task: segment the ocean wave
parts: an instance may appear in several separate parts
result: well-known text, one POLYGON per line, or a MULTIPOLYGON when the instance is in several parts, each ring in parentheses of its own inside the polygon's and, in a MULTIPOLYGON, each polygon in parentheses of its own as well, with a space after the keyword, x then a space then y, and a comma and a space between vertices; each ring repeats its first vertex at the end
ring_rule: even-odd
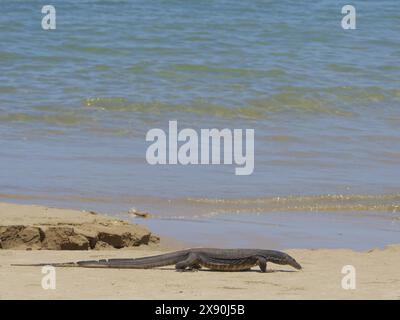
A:
POLYGON ((60 112, 61 113, 37 113, 19 112, 11 113, 0 115, 0 122, 11 122, 34 123, 43 123, 51 125, 74 126, 81 124, 85 121, 81 114, 60 112))
POLYGON ((174 71, 179 71, 195 73, 217 74, 226 75, 231 75, 237 77, 276 77, 281 76, 286 74, 285 70, 278 68, 268 70, 264 70, 245 68, 223 67, 219 65, 199 64, 176 64, 169 67, 174 71))
POLYGON ((204 99, 198 99, 184 103, 176 104, 158 101, 148 102, 134 102, 122 97, 96 97, 88 98, 83 101, 83 106, 110 111, 120 111, 150 113, 167 113, 172 112, 191 113, 201 115, 208 115, 231 119, 232 118, 265 119, 272 114, 282 114, 290 112, 294 116, 299 114, 312 115, 322 114, 341 117, 353 117, 363 112, 362 107, 374 106, 378 103, 398 102, 400 98, 400 90, 394 89, 385 89, 377 87, 345 87, 316 88, 287 86, 280 87, 278 91, 262 98, 253 98, 237 105, 229 105, 210 102, 204 99))
MULTIPOLYGON (((301 115, 309 117, 323 116, 328 117, 343 117, 347 118, 356 117, 367 112, 377 110, 383 103, 387 109, 397 105, 400 100, 400 89, 385 89, 378 87, 340 87, 318 88, 285 86, 265 97, 248 99, 247 101, 230 104, 229 102, 220 103, 204 99, 196 99, 183 103, 173 103, 161 101, 136 102, 124 97, 92 97, 83 99, 81 105, 71 107, 52 105, 34 106, 29 109, 18 112, 9 112, 5 111, 0 114, 0 122, 38 122, 56 125, 67 125, 71 126, 97 122, 101 124, 101 120, 113 118, 120 119, 124 113, 136 113, 144 115, 152 114, 157 115, 167 115, 173 113, 178 114, 211 117, 226 119, 262 120, 277 115, 282 115, 289 119, 301 115)), ((13 91, 14 87, 4 87, 3 91, 13 91)))
POLYGON ((187 104, 171 104, 157 101, 151 102, 143 102, 139 103, 131 102, 126 99, 121 97, 109 98, 101 98, 88 98, 83 101, 83 105, 87 107, 108 111, 131 112, 148 113, 155 114, 176 112, 177 113, 187 113, 208 116, 214 116, 228 119, 237 118, 258 119, 263 118, 267 115, 261 111, 251 107, 232 107, 210 103, 206 101, 198 100, 193 101, 187 104))
POLYGON ((10 62, 16 60, 21 59, 22 55, 15 53, 3 51, 0 51, 0 61, 5 62, 10 62))
POLYGON ((196 206, 204 206, 212 209, 210 215, 233 213, 257 213, 280 212, 355 212, 368 211, 381 212, 400 213, 400 194, 368 195, 356 195, 328 194, 326 195, 302 196, 281 196, 258 198, 228 199, 198 198, 186 198, 187 203, 196 206))
POLYGON ((127 208, 125 214, 132 205, 151 212, 151 217, 161 219, 178 218, 182 219, 208 217, 223 215, 249 214, 288 213, 344 213, 367 213, 388 214, 396 219, 400 219, 400 193, 392 194, 326 194, 305 196, 297 195, 271 196, 252 198, 195 198, 191 197, 185 198, 166 198, 150 196, 108 195, 75 195, 35 194, 4 194, 0 194, 0 199, 8 200, 41 201, 45 203, 48 201, 78 205, 88 204, 102 206, 111 206, 116 205, 127 208))

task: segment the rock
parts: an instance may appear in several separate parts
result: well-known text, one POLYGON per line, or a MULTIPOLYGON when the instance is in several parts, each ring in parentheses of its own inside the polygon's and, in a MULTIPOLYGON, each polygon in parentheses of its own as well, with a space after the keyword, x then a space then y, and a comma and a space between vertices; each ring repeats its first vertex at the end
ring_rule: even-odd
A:
POLYGON ((99 228, 98 240, 107 243, 113 247, 118 249, 123 247, 138 246, 142 244, 148 244, 151 235, 150 231, 146 228, 142 226, 134 225, 122 225, 117 226, 103 226, 99 228))
POLYGON ((93 230, 93 225, 81 225, 83 226, 74 227, 74 229, 75 233, 83 236, 89 241, 89 245, 91 249, 94 249, 98 240, 98 231, 94 229, 93 230))
POLYGON ((61 246, 61 250, 89 250, 90 246, 89 240, 83 236, 81 235, 74 235, 69 237, 69 241, 67 243, 63 243, 61 246))
POLYGON ((74 218, 75 220, 62 219, 61 223, 58 215, 53 216, 49 214, 50 209, 44 208, 43 210, 47 212, 45 218, 37 219, 32 225, 9 224, 0 226, 0 249, 14 249, 37 250, 41 249, 54 250, 60 250, 119 249, 125 247, 132 247, 159 241, 158 237, 153 235, 146 227, 116 219, 111 219, 104 216, 91 214, 89 215, 96 217, 91 220, 87 219, 87 214, 80 213, 84 215, 82 221, 74 218))
POLYGON ((45 237, 42 244, 44 249, 53 250, 88 250, 90 247, 89 240, 82 235, 76 233, 72 227, 67 227, 64 226, 60 227, 49 227, 44 230, 45 237))
POLYGON ((107 243, 102 241, 97 241, 97 242, 94 248, 96 250, 101 250, 114 249, 114 247, 113 247, 107 243))
POLYGON ((18 225, 13 225, 9 226, 0 226, 0 240, 2 249, 12 249, 16 248, 21 249, 33 248, 37 249, 41 247, 41 242, 44 237, 42 230, 38 227, 18 225))
POLYGON ((160 241, 160 237, 152 234, 150 236, 149 242, 155 243, 159 243, 160 241))

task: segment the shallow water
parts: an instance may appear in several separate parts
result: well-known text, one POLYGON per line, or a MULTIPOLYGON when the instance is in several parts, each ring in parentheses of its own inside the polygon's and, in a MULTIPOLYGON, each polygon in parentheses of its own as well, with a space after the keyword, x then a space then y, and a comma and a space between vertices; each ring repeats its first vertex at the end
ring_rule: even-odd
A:
MULTIPOLYGON (((228 215, 237 211, 259 213, 281 212, 286 219, 292 219, 291 212, 359 212, 398 213, 400 186, 400 64, 400 3, 396 0, 374 1, 354 1, 358 14, 356 30, 345 31, 340 27, 341 5, 328 0, 305 4, 294 1, 257 1, 217 1, 53 1, 57 11, 57 30, 48 32, 40 29, 41 5, 35 1, 3 1, 0 5, 0 190, 3 199, 100 210, 117 214, 133 206, 150 211, 156 216, 154 228, 158 231, 175 229, 159 218, 177 216, 189 219, 221 210, 228 215), (145 135, 150 128, 167 128, 169 120, 178 120, 178 128, 255 128, 255 172, 250 176, 234 176, 234 166, 149 166, 145 159, 146 144, 145 135), (299 200, 290 206, 267 201, 263 204, 228 204, 223 209, 186 203, 187 199, 240 199, 247 201, 292 196, 299 200), (351 197, 346 203, 325 196, 333 194, 351 197)), ((190 229, 198 244, 204 237, 193 224, 190 229)), ((343 243, 310 240, 305 246, 317 243, 347 245, 343 243)), ((258 237, 261 231, 243 228, 244 232, 258 237)), ((224 231, 225 224, 214 220, 216 229, 224 231)), ((327 220, 321 225, 324 230, 332 223, 327 220)))
POLYGON ((171 237, 177 237, 189 245, 194 246, 222 247, 267 248, 281 249, 294 248, 350 248, 354 250, 366 250, 376 247, 383 247, 394 243, 398 243, 400 235, 400 220, 392 216, 370 215, 350 213, 342 214, 336 212, 323 214, 310 212, 288 213, 279 212, 266 215, 234 215, 230 214, 212 218, 184 219, 180 220, 170 219, 152 219, 140 222, 146 224, 153 232, 171 237))

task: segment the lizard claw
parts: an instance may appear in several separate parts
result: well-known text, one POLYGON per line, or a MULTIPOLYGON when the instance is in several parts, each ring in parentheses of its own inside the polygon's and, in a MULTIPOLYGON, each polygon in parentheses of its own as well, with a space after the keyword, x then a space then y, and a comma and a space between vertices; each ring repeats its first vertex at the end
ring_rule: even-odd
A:
POLYGON ((189 268, 187 269, 176 269, 177 272, 196 272, 199 270, 195 268, 189 268))

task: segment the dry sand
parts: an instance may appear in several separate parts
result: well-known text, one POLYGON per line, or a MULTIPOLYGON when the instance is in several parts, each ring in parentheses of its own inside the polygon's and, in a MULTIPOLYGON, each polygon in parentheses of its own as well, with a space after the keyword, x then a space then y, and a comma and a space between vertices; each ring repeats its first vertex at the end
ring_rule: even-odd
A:
MULTIPOLYGON (((286 266, 268 264, 270 272, 261 274, 256 267, 252 271, 229 273, 206 271, 180 273, 174 271, 173 266, 147 270, 92 269, 80 268, 56 268, 56 290, 44 290, 41 285, 43 275, 40 267, 18 267, 9 265, 15 263, 27 263, 60 262, 118 257, 136 257, 161 253, 166 251, 165 246, 155 244, 117 250, 62 251, 38 250, 27 251, 21 250, 0 250, 0 299, 400 299, 400 245, 389 246, 383 250, 376 249, 365 252, 357 252, 346 249, 320 249, 314 250, 302 249, 286 250, 303 265, 303 270, 298 271, 286 266), (344 265, 353 265, 356 271, 356 290, 346 290, 342 288, 341 283, 344 276, 341 272, 344 265)), ((5 208, 14 215, 13 222, 17 219, 19 223, 34 222, 23 218, 30 213, 26 206, 10 205, 3 204, 3 213, 5 208)), ((79 218, 79 211, 57 209, 55 215, 50 214, 54 209, 46 209, 47 214, 55 220, 73 216, 79 218)), ((5 214, 0 214, 0 225, 10 222, 10 217, 6 218, 5 214)))

